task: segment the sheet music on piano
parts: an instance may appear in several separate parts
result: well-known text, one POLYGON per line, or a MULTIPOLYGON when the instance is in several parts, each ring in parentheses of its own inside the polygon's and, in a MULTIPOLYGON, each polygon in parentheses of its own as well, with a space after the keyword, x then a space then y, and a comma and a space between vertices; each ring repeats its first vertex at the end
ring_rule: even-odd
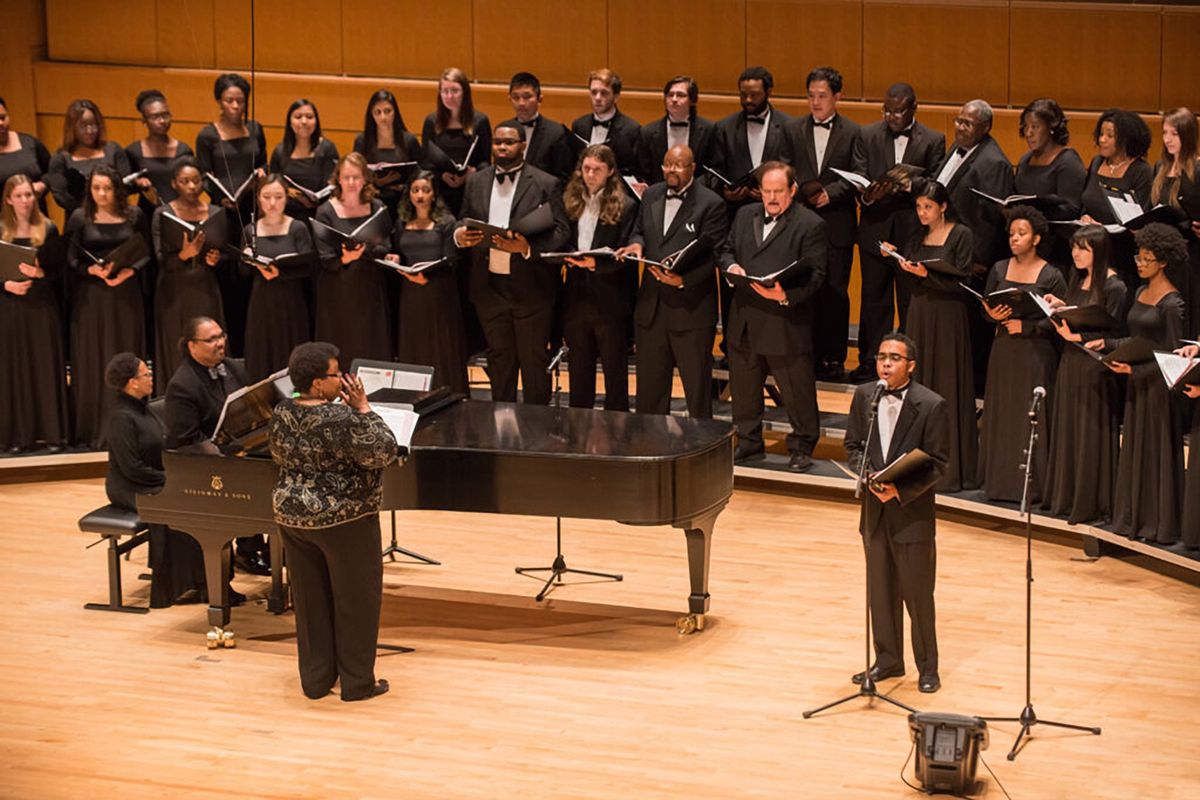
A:
POLYGON ((399 446, 406 450, 410 447, 414 431, 420 417, 417 412, 407 409, 387 405, 387 404, 376 403, 371 405, 371 410, 378 414, 393 433, 399 446))

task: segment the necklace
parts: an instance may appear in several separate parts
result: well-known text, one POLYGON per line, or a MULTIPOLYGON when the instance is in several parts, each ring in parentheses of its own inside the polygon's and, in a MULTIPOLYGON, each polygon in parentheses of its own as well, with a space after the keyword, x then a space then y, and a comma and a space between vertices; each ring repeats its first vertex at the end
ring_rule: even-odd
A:
POLYGON ((1127 157, 1119 162, 1115 163, 1108 159, 1105 160, 1105 166, 1108 168, 1110 175, 1115 177, 1117 170, 1129 163, 1132 159, 1127 157))

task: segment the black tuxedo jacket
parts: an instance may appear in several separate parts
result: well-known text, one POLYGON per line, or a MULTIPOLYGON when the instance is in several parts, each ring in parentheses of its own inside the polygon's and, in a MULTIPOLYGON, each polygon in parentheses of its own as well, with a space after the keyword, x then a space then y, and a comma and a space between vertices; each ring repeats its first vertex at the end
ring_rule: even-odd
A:
MULTIPOLYGON (((177 448, 197 443, 212 436, 227 396, 224 380, 212 378, 207 368, 188 356, 183 361, 172 376, 168 385, 164 406, 164 414, 167 428, 166 443, 167 448, 177 448)), ((236 389, 248 385, 247 375, 241 362, 226 358, 223 362, 236 389)))
MULTIPOLYGON (((667 126, 669 118, 665 115, 659 119, 641 126, 638 139, 638 178, 649 184, 663 183, 662 163, 668 148, 667 126)), ((703 169, 704 165, 713 166, 716 137, 716 128, 713 122, 700 116, 696 116, 691 119, 688 131, 688 146, 692 151, 697 177, 709 176, 703 169)))
MULTIPOLYGON (((865 452, 868 474, 877 471, 906 453, 919 448, 933 458, 926 467, 895 482, 899 497, 885 504, 864 488, 864 501, 860 517, 860 532, 869 539, 880 530, 895 542, 908 543, 932 540, 935 534, 935 488, 945 471, 949 449, 947 417, 949 413, 943 398, 915 381, 911 381, 900 410, 887 455, 882 453, 877 423, 865 452)), ((864 455, 864 442, 869 424, 870 403, 875 383, 857 386, 852 402, 844 441, 851 468, 857 473, 864 455)))
MULTIPOLYGON (((536 310, 553 304, 561 274, 558 267, 547 265, 538 257, 539 253, 559 250, 566 244, 569 233, 569 226, 556 178, 526 163, 521 172, 511 207, 510 223, 516 222, 544 204, 551 204, 555 225, 549 230, 528 238, 532 253, 528 259, 518 254, 511 256, 511 297, 507 300, 501 298, 490 284, 488 268, 488 244, 486 240, 471 250, 469 258, 469 295, 481 317, 485 318, 512 305, 519 309, 536 310)), ((488 165, 469 175, 465 185, 461 216, 488 222, 491 196, 495 181, 495 165, 488 165)), ((461 221, 457 227, 465 227, 461 221)))
POLYGON ((680 331, 713 328, 717 321, 715 265, 717 251, 723 244, 729 228, 724 199, 694 180, 668 230, 663 232, 667 184, 659 183, 647 188, 640 207, 631 241, 642 244, 644 257, 658 261, 697 240, 680 261, 676 271, 683 279, 683 288, 675 288, 661 283, 647 270, 643 273, 635 311, 635 323, 647 328, 662 319, 667 330, 680 331))
MULTIPOLYGON (((630 273, 638 268, 635 261, 621 261, 597 256, 595 270, 566 265, 565 288, 567 315, 573 306, 590 301, 605 316, 627 316, 631 312, 629 299, 630 273)), ((615 250, 629 244, 637 215, 637 202, 623 193, 626 199, 621 218, 614 224, 597 222, 590 249, 609 247, 615 250)), ((578 248, 578 222, 571 222, 567 249, 578 248)))
MULTIPOLYGON (((607 138, 604 143, 614 151, 620 175, 635 175, 637 170, 637 147, 640 124, 618 110, 610 121, 607 138)), ((568 140, 572 153, 571 170, 575 169, 584 150, 590 141, 593 128, 593 114, 588 114, 573 121, 571 128, 572 134, 568 140)))
POLYGON ((738 263, 749 275, 767 275, 787 266, 794 260, 799 261, 778 279, 788 297, 786 306, 762 297, 743 283, 736 284, 724 333, 730 342, 739 343, 747 330, 752 351, 760 355, 798 355, 812 353, 813 297, 826 278, 827 242, 824 220, 795 201, 778 220, 769 237, 763 240, 764 216, 762 203, 758 202, 743 207, 737 212, 719 257, 722 270, 738 263))
MULTIPOLYGON (((989 134, 960 165, 946 187, 950 196, 952 205, 962 222, 972 229, 975 245, 975 263, 989 265, 1009 254, 1003 216, 998 206, 969 190, 974 188, 996 197, 1006 197, 1014 192, 1013 166, 995 140, 989 134)), ((935 179, 953 151, 952 147, 939 162, 933 175, 935 179)))
MULTIPOLYGON (((738 111, 717 122, 711 167, 731 181, 736 180, 752 170, 753 165, 751 161, 744 114, 738 111)), ((792 117, 772 106, 761 163, 787 159, 786 126, 792 117)), ((712 175, 706 175, 705 183, 720 195, 724 184, 712 175)), ((745 201, 758 205, 757 201, 745 201)))
MULTIPOLYGON (((813 116, 809 114, 790 120, 786 128, 786 142, 785 159, 794 166, 800 186, 814 180, 819 181, 829 197, 829 205, 814 210, 826 223, 830 244, 837 247, 851 247, 856 239, 857 189, 833 172, 832 168, 862 174, 867 166, 860 160, 861 148, 859 141, 861 130, 859 125, 842 114, 835 114, 823 162, 818 165, 813 137, 813 116)), ((805 200, 797 194, 797 200, 805 200)))
MULTIPOLYGON (((572 137, 564 125, 539 114, 530 142, 528 128, 524 128, 527 138, 525 162, 553 176, 559 181, 564 181, 574 169, 574 161, 568 139, 572 137)), ((515 118, 511 118, 500 124, 507 127, 517 127, 522 124, 515 118)))
MULTIPOLYGON (((859 221, 859 239, 861 249, 874 248, 877 241, 888 241, 900 248, 913 237, 920 227, 911 193, 896 193, 871 204, 862 204, 859 221)), ((877 180, 896 165, 893 138, 883 121, 861 128, 858 160, 865 165, 865 176, 873 181, 877 180)), ((945 136, 915 122, 909 132, 909 140, 903 155, 902 163, 923 168, 924 177, 936 179, 936 168, 944 157, 945 136)))

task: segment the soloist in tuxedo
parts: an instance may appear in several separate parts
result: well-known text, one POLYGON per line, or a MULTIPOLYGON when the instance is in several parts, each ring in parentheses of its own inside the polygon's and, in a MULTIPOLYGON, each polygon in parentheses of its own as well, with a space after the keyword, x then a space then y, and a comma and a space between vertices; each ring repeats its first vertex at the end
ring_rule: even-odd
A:
POLYGON ((765 163, 761 177, 762 203, 745 206, 737 213, 718 262, 726 272, 764 276, 788 268, 769 288, 743 282, 735 284, 725 335, 729 358, 733 419, 738 432, 737 457, 744 460, 762 455, 764 448, 762 436, 763 392, 768 371, 773 376, 793 429, 786 437, 791 458, 788 467, 798 472, 812 467, 811 455, 820 434, 812 356, 813 298, 824 279, 827 254, 824 222, 813 212, 792 201, 796 190, 791 167, 780 162, 765 163))
MULTIPOLYGON (((935 520, 935 488, 944 473, 948 455, 947 407, 942 397, 911 379, 917 354, 911 340, 901 334, 887 334, 879 346, 878 370, 889 390, 880 398, 875 428, 866 442, 875 383, 858 386, 852 401, 845 440, 850 466, 856 473, 865 457, 868 476, 906 453, 919 448, 933 459, 927 466, 892 483, 871 485, 865 494, 859 522, 867 561, 875 661, 871 668, 873 680, 901 676, 905 673, 903 649, 903 607, 907 608, 912 624, 913 651, 920 677, 918 687, 922 692, 936 692, 940 687, 935 619, 934 590, 936 569, 935 520)), ((861 684, 864 675, 859 672, 852 680, 861 684)))
POLYGON ((690 417, 701 419, 712 418, 712 352, 717 318, 715 266, 717 248, 723 244, 729 226, 723 199, 694 180, 695 168, 690 150, 681 144, 668 151, 661 166, 667 180, 649 187, 643 196, 629 250, 632 256, 658 261, 695 242, 669 272, 648 264, 644 268, 635 311, 635 326, 637 361, 637 413, 669 414, 674 368, 678 368, 690 417))
POLYGON ((524 138, 520 128, 501 123, 493 132, 493 164, 469 175, 464 192, 462 216, 506 228, 521 228, 540 210, 539 217, 548 205, 553 221, 549 227, 487 242, 481 232, 468 230, 461 222, 453 235, 458 247, 470 249, 469 295, 479 317, 488 345, 488 369, 493 401, 515 402, 519 373, 525 402, 545 404, 550 401, 550 379, 545 370, 549 362, 548 350, 556 292, 561 280, 559 267, 545 264, 537 254, 560 249, 567 241, 568 225, 555 178, 522 161, 524 138))

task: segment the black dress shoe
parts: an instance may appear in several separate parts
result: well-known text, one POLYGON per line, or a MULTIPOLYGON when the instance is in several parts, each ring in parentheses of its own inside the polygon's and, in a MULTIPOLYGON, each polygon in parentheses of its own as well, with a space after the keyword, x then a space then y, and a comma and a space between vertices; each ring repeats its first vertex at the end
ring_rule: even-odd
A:
POLYGON ((348 702, 365 700, 388 693, 390 686, 386 679, 379 679, 370 692, 364 695, 354 696, 347 696, 343 694, 341 699, 348 702))
POLYGON ((765 449, 763 445, 754 445, 746 443, 739 443, 735 449, 734 460, 736 462, 756 461, 765 458, 765 449))
POLYGON ((827 362, 817 366, 815 370, 815 376, 818 380, 830 382, 843 382, 846 378, 846 374, 842 364, 835 362, 827 362))
POLYGON ((236 567, 243 572, 250 574, 266 576, 271 574, 270 564, 261 552, 235 554, 234 561, 236 567))
POLYGON ((874 367, 865 367, 861 365, 849 373, 848 378, 851 383, 858 384, 872 382, 877 380, 877 375, 874 367))
MULTIPOLYGON (((873 666, 870 671, 872 682, 877 682, 881 680, 897 677, 902 677, 906 674, 903 666, 895 667, 888 670, 880 670, 877 666, 873 666)), ((860 672, 853 675, 851 679, 853 684, 860 685, 864 682, 865 672, 860 672)))
POLYGON ((919 680, 918 687, 920 692, 925 693, 936 693, 940 688, 940 678, 935 674, 931 675, 922 675, 919 680))
POLYGON ((789 460, 788 469, 793 472, 805 472, 812 468, 813 464, 813 460, 810 455, 798 452, 792 454, 789 460))

